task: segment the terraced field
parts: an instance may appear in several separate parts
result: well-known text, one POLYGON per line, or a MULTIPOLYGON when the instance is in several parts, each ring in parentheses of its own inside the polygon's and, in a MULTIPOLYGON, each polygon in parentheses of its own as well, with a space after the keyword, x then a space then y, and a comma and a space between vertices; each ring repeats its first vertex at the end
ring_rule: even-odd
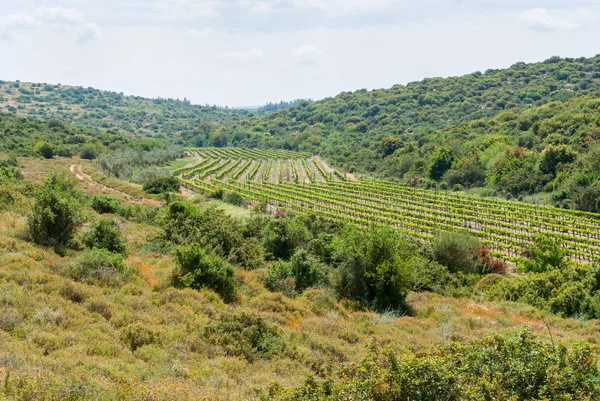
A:
POLYGON ((477 236, 499 257, 519 263, 531 243, 540 235, 560 241, 571 258, 584 262, 600 262, 600 215, 585 212, 537 206, 523 203, 462 196, 453 193, 413 188, 386 181, 353 181, 338 171, 326 172, 326 166, 319 159, 303 154, 284 151, 265 151, 233 149, 194 149, 201 159, 197 165, 178 170, 177 174, 188 189, 204 192, 210 192, 220 189, 241 194, 249 202, 263 201, 276 208, 292 210, 297 213, 317 213, 332 219, 366 227, 372 224, 394 226, 411 236, 426 240, 441 232, 467 231, 477 236), (299 171, 304 173, 302 180, 299 171))

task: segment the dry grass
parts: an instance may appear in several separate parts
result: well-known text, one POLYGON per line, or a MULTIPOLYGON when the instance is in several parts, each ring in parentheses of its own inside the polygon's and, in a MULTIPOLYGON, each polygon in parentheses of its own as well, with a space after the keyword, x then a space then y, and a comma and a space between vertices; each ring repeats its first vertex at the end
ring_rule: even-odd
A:
MULTIPOLYGON (((354 310, 349 302, 338 302, 327 290, 311 289, 294 299, 266 290, 260 281, 265 270, 249 271, 237 270, 239 293, 237 302, 228 306, 212 291, 173 288, 170 284, 173 262, 170 256, 143 251, 143 247, 159 231, 154 227, 128 222, 114 216, 122 230, 129 253, 124 263, 134 272, 123 287, 101 287, 73 281, 61 273, 77 255, 62 257, 28 242, 25 216, 12 212, 0 212, 0 382, 0 399, 8 388, 13 399, 97 399, 147 400, 221 400, 254 399, 256 387, 263 388, 275 381, 287 386, 299 385, 310 374, 319 375, 338 363, 358 361, 367 355, 369 347, 374 341, 391 346, 400 353, 411 354, 452 340, 480 338, 486 334, 507 331, 527 323, 540 336, 549 337, 548 324, 555 341, 583 340, 597 345, 600 341, 596 321, 566 320, 521 304, 478 302, 468 299, 453 299, 430 293, 410 294, 407 300, 413 312, 409 316, 354 310), (262 317, 277 328, 287 348, 272 358, 249 361, 245 357, 228 354, 222 347, 209 342, 203 334, 206 327, 223 313, 243 312, 262 317), (152 338, 134 350, 124 339, 123 334, 132 329, 148 331, 152 338)), ((51 167, 67 168, 73 161, 59 159, 47 162, 40 159, 24 159, 27 180, 38 183, 51 167)))

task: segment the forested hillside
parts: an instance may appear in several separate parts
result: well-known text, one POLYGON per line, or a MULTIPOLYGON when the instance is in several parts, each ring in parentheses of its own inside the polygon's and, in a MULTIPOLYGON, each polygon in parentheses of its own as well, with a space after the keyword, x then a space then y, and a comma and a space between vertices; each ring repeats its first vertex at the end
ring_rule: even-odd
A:
POLYGON ((73 123, 74 125, 98 129, 114 129, 139 136, 148 135, 170 136, 206 122, 217 122, 222 123, 252 116, 251 112, 244 110, 227 109, 214 106, 192 105, 188 100, 160 99, 149 99, 136 96, 126 96, 121 93, 110 92, 89 88, 31 83, 0 81, 0 111, 46 119, 53 119, 73 123))
POLYGON ((488 187, 490 195, 514 197, 546 191, 553 192, 552 199, 561 206, 598 211, 597 197, 598 167, 594 161, 599 150, 596 144, 600 131, 600 56, 589 59, 562 59, 555 57, 538 64, 517 63, 507 70, 490 70, 461 77, 427 79, 404 86, 397 85, 390 89, 371 91, 362 90, 313 103, 303 102, 290 108, 232 123, 227 126, 205 125, 183 135, 184 144, 195 146, 236 146, 284 148, 318 153, 339 168, 347 171, 365 173, 427 187, 440 183, 441 187, 458 190, 475 187, 488 187))

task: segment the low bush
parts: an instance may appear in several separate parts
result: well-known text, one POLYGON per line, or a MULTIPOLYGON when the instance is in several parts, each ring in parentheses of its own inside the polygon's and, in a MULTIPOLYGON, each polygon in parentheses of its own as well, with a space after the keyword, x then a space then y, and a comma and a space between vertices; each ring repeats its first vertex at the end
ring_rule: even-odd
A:
POLYGON ((89 248, 96 248, 105 249, 111 252, 124 254, 125 250, 125 246, 121 239, 121 233, 116 223, 112 220, 103 218, 93 222, 83 235, 82 242, 89 248))
POLYGON ((275 326, 265 321, 262 317, 245 313, 227 313, 219 315, 219 318, 211 322, 204 330, 204 337, 208 342, 223 348, 227 356, 239 356, 243 357, 250 362, 260 359, 268 359, 283 352, 286 346, 281 331, 275 326))
POLYGON ((130 272, 124 264, 122 258, 122 254, 113 253, 105 249, 94 248, 80 254, 76 261, 65 268, 65 274, 72 279, 92 284, 97 284, 111 286, 122 285, 130 272))
POLYGON ((183 287, 188 287, 196 289, 206 288, 211 289, 218 293, 226 303, 234 300, 236 295, 236 291, 233 267, 217 255, 207 252, 198 245, 194 244, 187 246, 181 246, 175 249, 174 255, 177 266, 173 274, 173 281, 176 286, 183 287))
POLYGON ((441 265, 446 266, 451 273, 461 272, 466 273, 474 273, 480 270, 480 265, 478 261, 478 257, 480 245, 476 238, 464 233, 446 233, 437 237, 433 243, 432 248, 434 260, 441 265))
POLYGON ((325 266, 320 263, 315 257, 311 255, 305 250, 298 250, 292 257, 289 262, 279 261, 270 265, 268 273, 265 279, 265 284, 267 288, 273 291, 280 291, 289 296, 293 294, 301 294, 305 289, 323 284, 327 284, 327 275, 325 266), (290 285, 293 285, 293 293, 290 292, 290 285))
POLYGON ((121 204, 119 200, 111 196, 105 195, 97 195, 92 198, 90 203, 92 208, 99 214, 116 214, 121 208, 121 204))
POLYGON ((76 182, 58 173, 51 173, 43 186, 37 193, 28 222, 29 231, 34 241, 41 245, 59 247, 67 246, 73 238, 75 232, 83 222, 81 212, 81 194, 76 188, 76 182))

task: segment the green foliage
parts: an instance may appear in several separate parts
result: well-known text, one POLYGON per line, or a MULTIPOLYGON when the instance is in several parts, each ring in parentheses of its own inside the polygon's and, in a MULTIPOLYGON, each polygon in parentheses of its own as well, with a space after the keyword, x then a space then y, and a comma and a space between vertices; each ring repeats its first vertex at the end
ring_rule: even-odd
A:
POLYGON ((570 146, 561 145, 557 146, 549 145, 544 151, 541 159, 539 168, 542 173, 556 175, 557 169, 560 164, 564 166, 575 161, 577 155, 570 146))
POLYGON ((242 234, 243 230, 240 222, 231 218, 222 211, 214 207, 200 209, 184 201, 174 201, 167 205, 159 219, 160 223, 164 230, 164 239, 175 245, 186 245, 196 243, 212 251, 222 257, 227 258, 238 248, 242 246, 243 240, 242 234))
POLYGON ((157 335, 152 331, 146 327, 141 324, 133 324, 122 328, 120 336, 120 340, 128 346, 132 350, 130 351, 135 351, 141 347, 145 345, 154 344, 157 340, 157 335))
POLYGON ((173 281, 176 286, 183 287, 188 287, 196 289, 207 288, 214 290, 222 297, 225 302, 231 302, 235 299, 236 293, 234 270, 228 263, 218 256, 211 253, 207 253, 203 248, 198 245, 193 244, 188 246, 181 246, 175 249, 174 255, 177 266, 173 274, 173 281))
POLYGON ((259 239, 253 237, 249 238, 245 238, 238 247, 233 249, 228 258, 230 262, 238 264, 243 268, 247 270, 254 270, 263 266, 266 256, 265 251, 259 239))
POLYGON ((87 143, 81 146, 79 150, 80 157, 83 159, 92 160, 96 159, 104 150, 103 144, 97 142, 95 143, 87 143))
POLYGON ((445 233, 434 239, 432 246, 432 252, 434 260, 441 265, 446 266, 451 273, 461 272, 466 273, 476 273, 479 269, 478 254, 480 246, 479 241, 474 237, 467 234, 459 233, 445 233))
POLYGON ((172 192, 179 192, 180 186, 180 181, 176 177, 168 176, 163 177, 158 177, 150 180, 144 184, 143 189, 146 192, 152 194, 160 194, 172 192))
POLYGON ((454 153, 450 149, 444 148, 440 148, 433 157, 432 165, 429 170, 429 177, 437 181, 439 181, 447 171, 451 168, 453 163, 455 159, 454 153))
POLYGON ((81 210, 81 194, 76 188, 77 181, 55 172, 50 174, 45 183, 37 192, 31 214, 28 220, 29 231, 34 241, 40 245, 60 247, 68 245, 82 221, 81 210))
POLYGON ((327 275, 326 268, 313 256, 308 251, 301 249, 296 252, 291 258, 289 262, 282 261, 278 261, 269 265, 268 273, 264 280, 267 288, 273 291, 281 291, 286 295, 290 296, 296 294, 301 294, 305 289, 323 284, 327 284, 327 275))
POLYGON ((551 269, 561 267, 565 261, 565 253, 557 242, 545 237, 537 237, 534 244, 530 248, 530 252, 529 259, 526 260, 520 268, 523 272, 544 272, 551 269))
POLYGON ((244 199, 239 193, 235 192, 231 192, 226 194, 223 198, 223 200, 227 203, 237 206, 243 206, 244 202, 244 199))
POLYGON ((221 314, 218 319, 211 322, 204 330, 204 337, 211 343, 222 347, 226 355, 231 356, 240 356, 251 362, 260 359, 269 359, 276 355, 280 354, 285 350, 286 346, 282 335, 279 329, 265 321, 262 317, 242 312, 243 313, 229 313, 221 314))
POLYGON ((426 401, 431 400, 465 401, 486 400, 534 400, 549 399, 556 400, 571 399, 591 401, 600 397, 600 387, 597 380, 598 370, 590 347, 577 345, 571 351, 562 345, 558 345, 537 339, 530 331, 524 329, 508 335, 498 335, 470 342, 455 342, 431 352, 422 353, 410 358, 397 356, 393 351, 375 349, 372 354, 360 363, 342 368, 335 375, 319 381, 310 376, 300 388, 284 390, 275 385, 271 394, 263 399, 292 401, 309 400, 319 401, 368 400, 426 401))
POLYGON ((366 306, 372 306, 380 310, 391 309, 407 310, 405 299, 411 286, 410 269, 417 259, 407 241, 393 230, 388 228, 374 228, 365 233, 349 227, 339 236, 335 238, 332 245, 334 264, 338 271, 337 293, 340 297, 355 300, 366 306))
POLYGON ((96 195, 92 197, 90 203, 91 207, 99 214, 116 214, 121 208, 121 204, 119 200, 111 196, 107 195, 96 195))
POLYGON ((105 249, 94 248, 86 251, 80 254, 75 262, 65 268, 65 274, 75 280, 97 285, 114 286, 118 286, 123 284, 127 278, 130 272, 123 262, 123 258, 121 254, 113 253, 105 249))
POLYGON ((35 145, 33 149, 33 152, 47 159, 49 159, 53 158, 56 152, 56 148, 51 144, 45 141, 38 141, 35 145))
POLYGON ((295 250, 310 240, 311 235, 306 226, 299 218, 285 217, 271 220, 262 231, 263 245, 267 253, 271 254, 274 258, 279 259, 288 260, 294 254, 295 250))
POLYGON ((575 264, 566 264, 561 267, 537 273, 530 273, 526 275, 497 281, 484 290, 489 299, 501 299, 522 302, 564 316, 587 318, 600 318, 600 273, 597 267, 584 266, 575 264))
POLYGON ((121 239, 121 233, 116 223, 112 220, 102 218, 92 223, 83 235, 82 242, 89 248, 99 248, 107 250, 114 253, 125 253, 125 246, 121 239))

